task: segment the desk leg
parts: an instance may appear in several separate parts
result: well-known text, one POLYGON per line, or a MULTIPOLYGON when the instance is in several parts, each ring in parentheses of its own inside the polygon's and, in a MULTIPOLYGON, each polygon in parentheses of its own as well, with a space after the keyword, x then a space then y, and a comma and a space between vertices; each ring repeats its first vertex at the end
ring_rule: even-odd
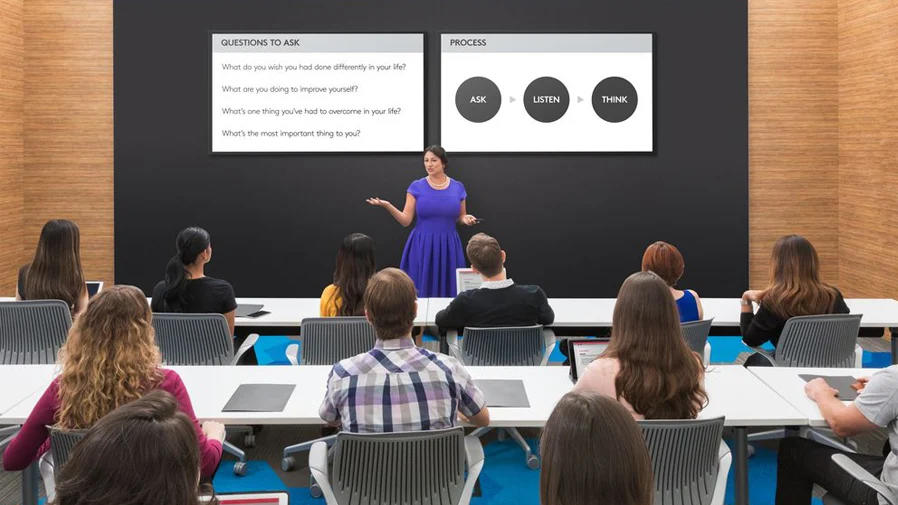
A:
POLYGON ((734 440, 735 444, 734 465, 735 463, 734 474, 734 487, 735 501, 736 505, 748 505, 749 501, 748 496, 748 452, 747 431, 747 427, 735 427, 734 431, 735 435, 734 440))
POLYGON ((36 505, 38 502, 38 480, 39 472, 37 462, 34 462, 21 472, 22 498, 22 505, 36 505))
POLYGON ((449 355, 449 350, 448 341, 446 336, 446 332, 442 330, 438 330, 439 348, 439 352, 446 355, 449 355))
POLYGON ((889 328, 891 336, 891 364, 898 364, 898 328, 892 327, 894 328, 889 328))

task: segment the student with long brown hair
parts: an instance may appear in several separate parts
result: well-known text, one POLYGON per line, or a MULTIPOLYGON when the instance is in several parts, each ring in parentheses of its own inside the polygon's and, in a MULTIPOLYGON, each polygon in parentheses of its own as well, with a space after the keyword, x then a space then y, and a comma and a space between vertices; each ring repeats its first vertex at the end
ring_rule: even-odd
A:
POLYGON ((374 241, 367 235, 360 233, 352 233, 344 238, 338 251, 335 270, 333 276, 333 283, 325 288, 320 298, 320 317, 347 316, 364 316, 363 298, 368 281, 376 270, 374 241))
POLYGON ((740 323, 743 342, 752 347, 759 346, 769 341, 776 346, 787 319, 796 316, 841 313, 850 313, 839 290, 820 281, 818 254, 812 244, 804 237, 797 235, 788 235, 778 239, 774 245, 771 256, 769 284, 764 290, 746 290, 742 296, 742 311, 740 323), (758 304, 757 313, 753 311, 753 302, 758 304))
POLYGON ((575 387, 575 391, 594 391, 618 400, 637 419, 694 419, 709 399, 703 387, 704 370, 699 356, 688 348, 682 335, 676 305, 667 284, 651 271, 631 274, 621 286, 613 314, 611 341, 607 350, 589 365, 575 387))
POLYGON ((540 477, 540 505, 589 505, 600 503, 619 505, 648 505, 652 504, 653 486, 652 465, 642 431, 624 408, 612 399, 595 393, 571 392, 562 397, 551 414, 543 430, 540 443, 542 466, 540 477))
POLYGON ((70 220, 58 219, 49 221, 43 226, 33 260, 19 269, 16 293, 16 300, 32 300, 55 299, 61 300, 68 304, 73 316, 82 312, 88 303, 88 294, 85 282, 80 255, 80 233, 76 224, 70 220))
POLYGON ((182 505, 199 505, 200 456, 193 421, 178 408, 177 400, 169 393, 156 390, 114 410, 98 421, 74 448, 68 462, 56 477, 56 498, 53 505, 95 505, 101 503, 139 505, 173 504, 182 505))
POLYGON ((683 257, 678 248, 666 242, 658 241, 648 246, 643 255, 641 269, 645 271, 653 271, 667 283, 675 300, 681 323, 703 319, 703 311, 700 298, 694 290, 688 289, 680 290, 675 287, 685 271, 685 263, 683 257))
POLYGON ((24 469, 49 449, 48 426, 53 425, 66 429, 87 429, 114 409, 138 398, 155 389, 165 390, 177 398, 180 410, 192 419, 200 448, 203 476, 212 476, 220 460, 225 426, 216 422, 206 422, 201 426, 196 420, 186 388, 176 372, 161 368, 161 358, 155 342, 149 307, 143 293, 133 286, 115 285, 102 291, 93 298, 84 312, 75 322, 60 353, 61 373, 51 383, 37 403, 20 431, 10 443, 3 455, 3 466, 7 471, 24 469))

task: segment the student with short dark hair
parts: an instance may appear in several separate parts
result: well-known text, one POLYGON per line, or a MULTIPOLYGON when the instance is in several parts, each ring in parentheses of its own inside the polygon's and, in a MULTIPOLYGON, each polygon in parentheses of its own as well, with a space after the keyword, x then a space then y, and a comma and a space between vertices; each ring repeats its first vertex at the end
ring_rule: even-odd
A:
POLYGON ((644 253, 642 260, 642 271, 653 271, 667 283, 676 302, 679 316, 681 323, 703 319, 703 311, 700 298, 694 290, 679 290, 675 286, 684 273, 685 267, 684 259, 678 248, 666 242, 658 241, 650 245, 644 253))
POLYGON ((344 238, 338 251, 335 270, 333 276, 333 283, 326 287, 320 297, 320 317, 347 316, 364 316, 363 297, 368 280, 375 272, 375 254, 374 241, 369 236, 359 233, 352 233, 344 238))
POLYGON ((483 394, 463 366, 455 359, 415 346, 410 334, 417 310, 415 286, 407 274, 397 268, 385 268, 369 279, 364 298, 365 314, 375 329, 378 338, 372 350, 341 361, 333 366, 328 378, 327 391, 319 412, 322 419, 333 426, 341 426, 345 431, 366 433, 412 431, 448 428, 456 425, 456 416, 477 426, 489 425, 489 414, 483 394))
POLYGON ((79 314, 87 307, 88 295, 80 255, 80 234, 78 226, 72 221, 61 219, 49 220, 43 227, 32 262, 19 269, 16 291, 16 300, 36 300, 55 299, 64 301, 69 307, 73 317, 79 314))
POLYGON ((507 256, 496 239, 484 233, 478 233, 469 240, 466 250, 473 269, 481 275, 484 281, 480 288, 462 292, 444 309, 436 314, 436 324, 441 330, 454 329, 461 330, 465 327, 486 327, 548 325, 554 321, 554 313, 548 302, 546 294, 539 286, 518 284, 506 276, 504 265, 507 256))
POLYGON ((571 392, 562 397, 554 409, 543 430, 540 442, 542 465, 540 476, 540 505, 590 505, 601 503, 620 505, 652 505, 654 483, 653 485, 652 465, 642 431, 625 409, 612 399, 593 393, 571 392))
POLYGON ((197 439, 191 419, 179 410, 176 400, 169 393, 157 390, 118 408, 100 419, 74 448, 68 462, 56 476, 56 498, 53 505, 93 505, 102 504, 155 505, 162 504, 199 505, 200 456, 197 447, 197 439))
POLYGON ((181 231, 176 238, 176 254, 168 261, 164 280, 157 283, 152 292, 152 308, 154 312, 197 313, 219 313, 225 315, 231 335, 234 334, 236 302, 234 290, 230 283, 224 280, 206 276, 204 271, 205 265, 211 261, 212 256, 211 237, 207 231, 198 227, 190 227, 181 231))

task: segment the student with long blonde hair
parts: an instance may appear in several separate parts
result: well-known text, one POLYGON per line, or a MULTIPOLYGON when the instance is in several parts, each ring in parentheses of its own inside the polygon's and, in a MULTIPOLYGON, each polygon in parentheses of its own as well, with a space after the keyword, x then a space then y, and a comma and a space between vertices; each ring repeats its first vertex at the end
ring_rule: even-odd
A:
POLYGON ((215 422, 197 423, 185 386, 176 372, 162 368, 159 351, 155 343, 150 310, 145 297, 139 289, 131 286, 117 285, 104 290, 93 298, 82 315, 76 320, 60 353, 61 374, 51 382, 34 408, 17 436, 11 441, 3 455, 4 470, 22 470, 49 450, 48 426, 53 425, 66 429, 87 429, 111 411, 156 389, 167 391, 177 399, 181 411, 191 418, 196 430, 201 456, 203 476, 212 476, 220 460, 225 426, 215 422))
POLYGON ((655 273, 648 271, 631 274, 621 286, 613 313, 612 334, 608 349, 589 365, 575 387, 574 391, 593 391, 618 400, 637 419, 694 419, 709 399, 703 387, 704 370, 699 356, 688 348, 681 331, 678 311, 668 285, 655 273))

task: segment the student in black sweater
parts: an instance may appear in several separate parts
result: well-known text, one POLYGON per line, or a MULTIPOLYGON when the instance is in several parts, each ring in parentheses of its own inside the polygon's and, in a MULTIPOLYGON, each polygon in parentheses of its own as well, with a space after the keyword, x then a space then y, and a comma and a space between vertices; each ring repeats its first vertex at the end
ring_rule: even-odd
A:
POLYGON ((483 327, 547 325, 554 321, 554 313, 548 303, 546 295, 540 287, 533 285, 520 285, 507 278, 504 266, 506 255, 495 238, 480 232, 468 241, 466 252, 473 269, 481 275, 484 281, 481 288, 462 292, 453 300, 447 308, 437 313, 435 322, 441 331, 456 329, 460 331, 465 327, 483 327))
MULTIPOLYGON (((850 313, 838 289, 820 281, 818 256, 814 247, 807 239, 798 235, 788 235, 777 240, 772 251, 769 287, 763 290, 751 290, 743 292, 740 325, 743 342, 748 346, 757 347, 769 341, 776 346, 787 319, 795 316, 825 314, 850 313), (758 311, 753 313, 753 302, 758 304, 758 311)), ((761 360, 755 360, 756 356, 750 356, 745 366, 759 365, 761 360)))

